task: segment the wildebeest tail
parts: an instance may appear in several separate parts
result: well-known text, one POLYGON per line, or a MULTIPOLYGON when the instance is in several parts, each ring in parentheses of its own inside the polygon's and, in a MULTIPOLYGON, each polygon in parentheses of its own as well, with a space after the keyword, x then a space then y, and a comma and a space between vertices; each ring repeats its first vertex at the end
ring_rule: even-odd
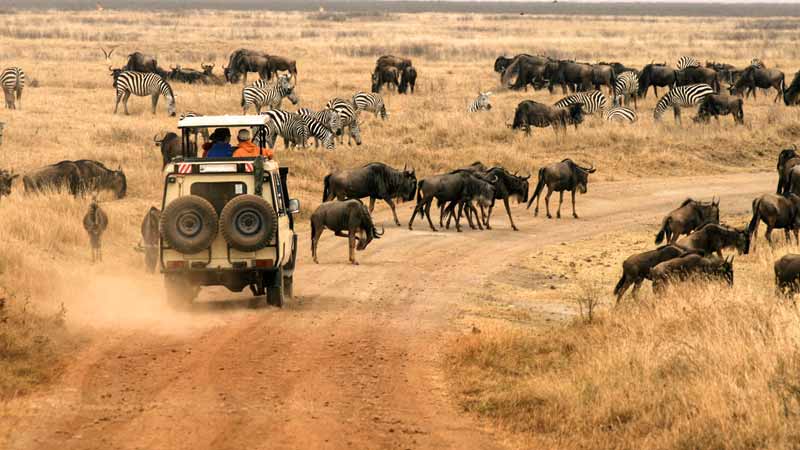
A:
POLYGON ((323 193, 322 202, 326 202, 330 194, 330 180, 331 174, 329 174, 324 177, 323 183, 324 183, 323 189, 323 193))
POLYGON ((670 239, 671 231, 669 225, 671 221, 671 217, 666 217, 662 222, 662 226, 657 235, 655 240, 655 244, 661 244, 665 238, 670 239))
POLYGON ((310 243, 311 241, 311 248, 313 254, 314 243, 314 241, 315 233, 316 229, 314 220, 309 221, 311 222, 310 230, 311 236, 310 243))
POLYGON ((416 199, 418 204, 422 202, 422 187, 425 180, 420 180, 418 184, 417 185, 416 199))
POLYGON ((625 283, 626 277, 624 270, 623 269, 623 273, 620 279, 616 285, 613 292, 614 295, 619 295, 619 293, 622 289, 625 283))
POLYGON ((528 202, 527 209, 529 209, 534 200, 540 195, 545 183, 544 166, 538 170, 538 179, 536 188, 533 195, 528 202))
POLYGON ((760 208, 761 198, 754 200, 753 205, 753 216, 748 226, 748 235, 752 235, 756 229, 758 225, 760 218, 760 208))

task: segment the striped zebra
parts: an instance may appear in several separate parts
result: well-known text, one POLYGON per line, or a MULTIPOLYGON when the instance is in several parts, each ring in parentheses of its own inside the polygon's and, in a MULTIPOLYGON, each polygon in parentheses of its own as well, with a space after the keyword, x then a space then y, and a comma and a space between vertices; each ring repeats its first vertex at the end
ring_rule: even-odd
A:
POLYGON ((332 150, 335 148, 335 141, 333 132, 322 123, 310 115, 299 115, 305 122, 309 131, 309 137, 314 137, 315 143, 315 148, 319 148, 320 140, 325 149, 332 150))
POLYGON ((341 135, 342 131, 341 120, 338 113, 332 109, 326 108, 320 111, 316 112, 308 108, 301 108, 296 111, 302 116, 307 116, 311 117, 320 123, 335 135, 341 135))
POLYGON ((714 93, 713 88, 707 84, 702 83, 675 87, 666 93, 658 102, 654 111, 654 118, 658 121, 669 107, 673 108, 675 120, 680 124, 680 109, 683 107, 689 107, 698 105, 709 95, 714 93))
MULTIPOLYGON (((340 98, 333 98, 326 104, 326 108, 336 111, 340 118, 341 125, 343 132, 346 127, 348 130, 348 145, 352 145, 352 140, 355 140, 357 145, 361 145, 362 143, 358 121, 358 111, 352 103, 353 102, 340 98)), ((343 135, 340 135, 340 143, 343 144, 343 135)))
POLYGON ((363 111, 373 112, 377 118, 380 114, 381 119, 387 119, 388 116, 382 96, 378 93, 357 92, 352 98, 352 102, 358 112, 363 111))
POLYGON ((629 108, 622 106, 615 106, 605 111, 604 116, 606 121, 613 122, 623 122, 632 123, 636 122, 638 118, 636 112, 629 108))
POLYGON ((625 71, 618 76, 614 87, 614 96, 613 103, 616 105, 628 105, 632 99, 634 107, 638 109, 637 102, 639 86, 639 77, 634 71, 625 71))
POLYGON ((595 112, 604 110, 606 108, 607 102, 606 96, 599 90, 587 92, 580 92, 568 95, 554 104, 554 106, 562 108, 578 103, 583 103, 583 112, 586 114, 592 114, 595 112))
POLYGON ((762 69, 766 68, 765 63, 764 65, 763 61, 758 58, 753 58, 750 63, 750 67, 751 66, 762 69))
POLYGON ((265 107, 268 109, 279 109, 284 97, 288 98, 294 106, 300 102, 288 77, 283 76, 279 78, 276 85, 256 86, 257 82, 250 86, 245 87, 242 91, 242 96, 241 105, 243 109, 243 114, 247 114, 248 109, 251 105, 255 106, 257 113, 261 113, 261 109, 265 107))
POLYGON ((309 136, 309 129, 304 119, 298 114, 287 111, 277 109, 273 109, 259 113, 263 115, 269 116, 271 120, 267 124, 267 146, 273 148, 279 135, 283 138, 284 144, 284 148, 294 147, 298 145, 304 148, 306 147, 306 142, 309 136))
POLYGON ((149 73, 129 71, 124 71, 119 74, 114 83, 116 90, 116 101, 114 111, 116 115, 120 100, 122 100, 125 114, 129 114, 127 103, 131 94, 138 96, 151 96, 152 102, 152 113, 155 114, 158 101, 160 95, 164 96, 167 102, 167 111, 170 116, 176 116, 176 109, 175 96, 171 87, 162 77, 154 73, 149 73))
POLYGON ((20 67, 11 67, 3 70, 0 74, 0 83, 2 86, 5 96, 5 106, 9 109, 16 109, 16 103, 18 102, 21 108, 21 96, 25 81, 25 73, 20 67))
POLYGON ((480 111, 488 111, 492 109, 489 96, 493 93, 489 92, 484 92, 486 93, 479 92, 478 97, 469 104, 467 108, 467 113, 472 113, 480 111))
POLYGON ((691 67, 700 67, 699 61, 693 57, 689 56, 681 56, 678 60, 676 66, 678 70, 682 70, 691 67))

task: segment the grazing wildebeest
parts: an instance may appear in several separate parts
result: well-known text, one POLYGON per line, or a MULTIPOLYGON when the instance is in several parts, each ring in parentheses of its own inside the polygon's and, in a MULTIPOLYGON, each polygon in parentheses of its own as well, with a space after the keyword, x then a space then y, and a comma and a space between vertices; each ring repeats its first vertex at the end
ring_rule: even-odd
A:
POLYGON ((144 253, 145 259, 145 266, 148 272, 153 273, 158 262, 159 250, 159 243, 160 237, 159 226, 161 215, 161 211, 155 207, 151 207, 144 217, 141 226, 141 242, 140 247, 144 253))
POLYGON ((557 214, 557 218, 561 218, 560 211, 563 201, 563 195, 564 191, 571 191, 573 217, 577 219, 578 216, 575 210, 575 198, 576 190, 585 195, 588 188, 588 175, 596 171, 593 165, 587 168, 579 166, 570 159, 565 159, 558 163, 554 163, 539 169, 537 186, 533 195, 528 202, 527 208, 529 209, 534 200, 538 201, 534 212, 534 216, 538 216, 539 206, 539 199, 545 184, 548 190, 545 198, 547 218, 552 218, 549 209, 549 199, 553 192, 558 192, 560 196, 557 214))
POLYGON ((268 55, 267 68, 268 79, 270 79, 273 75, 277 77, 279 71, 287 71, 291 76, 293 84, 297 85, 298 74, 295 60, 280 56, 274 55, 268 55))
POLYGON ((712 115, 719 124, 719 116, 731 114, 736 124, 744 124, 743 101, 741 98, 734 98, 730 96, 722 94, 712 94, 705 97, 698 110, 698 114, 693 120, 696 122, 708 123, 712 115))
POLYGON ((619 303, 628 288, 632 285, 634 286, 632 294, 635 298, 642 284, 645 279, 650 279, 650 273, 651 269, 662 262, 686 255, 695 252, 673 244, 669 244, 656 249, 632 255, 625 260, 622 265, 623 271, 622 275, 615 287, 613 292, 616 297, 616 302, 619 303))
POLYGON ((397 216, 394 200, 407 201, 413 201, 417 186, 417 182, 414 169, 405 167, 400 171, 380 162, 373 162, 356 169, 334 172, 324 176, 323 203, 335 198, 342 200, 354 198, 358 199, 368 197, 370 201, 369 212, 373 211, 376 199, 380 199, 386 202, 391 208, 396 225, 401 225, 397 216))
POLYGON ((607 86, 609 90, 609 95, 614 96, 614 87, 616 83, 617 75, 614 69, 610 65, 600 64, 591 65, 592 71, 592 82, 596 90, 600 90, 600 86, 607 86))
POLYGON ((167 75, 167 72, 158 66, 157 61, 154 57, 147 55, 137 51, 129 55, 127 63, 122 69, 124 71, 144 72, 155 73, 165 79, 167 75))
POLYGON ((573 123, 576 129, 583 120, 583 103, 578 103, 572 104, 564 108, 556 107, 529 100, 518 103, 511 129, 523 129, 527 136, 531 134, 530 126, 542 128, 551 126, 557 135, 559 130, 566 134, 566 126, 573 123))
POLYGON ((675 71, 674 69, 663 64, 651 64, 645 65, 639 75, 639 96, 646 98, 647 92, 649 87, 652 86, 655 95, 658 96, 657 87, 672 87, 675 83, 675 71))
MULTIPOLYGON (((493 183, 495 190, 495 200, 500 200, 502 199, 510 221, 513 230, 518 231, 511 214, 509 204, 509 198, 515 197, 518 203, 524 203, 528 201, 529 181, 530 175, 522 177, 516 174, 512 174, 502 167, 493 167, 483 172, 489 177, 496 177, 497 181, 493 183)), ((489 207, 484 223, 487 229, 491 229, 489 221, 493 210, 494 204, 489 207)))
POLYGON ((688 236, 679 240, 677 244, 683 247, 693 249, 701 252, 705 254, 717 253, 718 257, 722 257, 722 249, 733 247, 740 254, 749 254, 750 236, 746 229, 739 230, 731 227, 714 223, 707 223, 688 236))
POLYGON ((784 94, 785 82, 785 78, 784 73, 776 69, 761 69, 754 66, 750 66, 742 72, 741 76, 729 89, 731 95, 740 95, 744 94, 746 99, 752 93, 754 100, 756 97, 756 88, 761 88, 765 89, 774 88, 777 92, 774 102, 777 102, 780 97, 784 94))
POLYGON ((389 66, 396 67, 400 72, 407 67, 414 65, 410 59, 399 57, 392 55, 383 55, 376 60, 376 67, 385 66, 389 66))
POLYGON ((260 79, 269 79, 270 74, 268 62, 269 56, 265 53, 241 48, 236 50, 230 55, 228 66, 224 68, 224 75, 227 82, 236 83, 243 77, 243 84, 247 85, 247 74, 250 72, 255 72, 259 74, 260 79))
POLYGON ((783 229, 786 237, 786 241, 790 243, 790 231, 794 233, 796 242, 798 238, 798 230, 800 227, 800 216, 798 212, 800 209, 800 197, 790 192, 786 197, 774 194, 765 194, 754 199, 752 206, 753 215, 748 227, 748 233, 750 234, 753 247, 757 236, 757 230, 761 220, 766 224, 767 228, 765 235, 768 242, 772 245, 771 236, 772 229, 783 229))
POLYGON ((18 174, 14 174, 13 171, 8 171, 0 168, 0 199, 4 196, 10 195, 12 190, 12 183, 14 179, 18 177, 18 174))
POLYGON ((554 91, 555 84, 561 85, 563 94, 567 93, 568 86, 573 92, 577 90, 581 91, 590 89, 593 84, 593 69, 591 65, 567 60, 563 60, 558 62, 557 68, 555 72, 550 78, 549 89, 551 93, 554 91))
POLYGON ((687 198, 679 207, 672 211, 663 219, 661 228, 657 234, 655 241, 656 244, 661 244, 666 237, 668 243, 675 243, 680 235, 685 234, 687 235, 696 229, 707 223, 719 223, 719 201, 712 199, 712 202, 706 203, 687 198))
MULTIPOLYGON (((486 192, 483 185, 487 184, 487 180, 481 179, 471 170, 460 169, 450 173, 428 177, 418 182, 416 205, 409 222, 409 230, 413 229, 413 222, 417 214, 427 217, 431 231, 437 231, 430 216, 430 211, 434 199, 438 202, 440 209, 447 204, 458 205, 467 200, 468 196, 470 200, 478 199, 488 207, 492 198, 486 199, 481 194, 486 192)), ((457 217, 456 224, 457 231, 462 231, 457 217)), ((491 197, 495 196, 492 191, 491 197)))
POLYGON ((399 71, 396 67, 390 66, 376 66, 376 67, 371 77, 372 83, 371 91, 374 93, 379 93, 384 84, 390 84, 390 91, 391 89, 391 85, 394 85, 395 90, 399 89, 399 71))
POLYGON ((92 258, 92 262, 102 261, 101 242, 102 236, 108 225, 108 218, 105 212, 99 206, 95 198, 93 198, 88 210, 83 219, 83 226, 89 236, 92 258))
POLYGON ((385 231, 378 232, 374 225, 367 207, 358 199, 351 199, 345 201, 327 202, 320 205, 311 216, 311 229, 312 255, 314 262, 318 264, 317 248, 320 237, 326 228, 334 231, 336 236, 349 238, 349 259, 352 264, 358 265, 355 256, 355 250, 363 251, 373 239, 379 239, 385 231))
POLYGON ((417 76, 417 70, 412 66, 407 66, 401 71, 400 78, 400 83, 397 91, 401 94, 414 93, 417 76))
POLYGON ((789 192, 788 177, 789 173, 795 166, 800 165, 800 155, 797 154, 797 148, 794 144, 791 149, 784 149, 780 152, 777 163, 778 179, 778 183, 776 193, 779 194, 785 194, 789 192))
POLYGON ((776 281, 776 286, 779 293, 792 296, 796 293, 800 291, 800 255, 796 254, 787 254, 774 262, 774 270, 776 281))
MULTIPOLYGON (((517 57, 521 56, 517 55, 513 57, 507 57, 503 55, 496 58, 494 65, 494 71, 502 76, 505 71, 517 57)), ((525 56, 530 56, 529 54, 525 56)))
POLYGON ((791 83, 784 91, 783 99, 786 106, 790 106, 800 104, 800 70, 795 75, 791 83))
POLYGON ((712 69, 701 67, 688 67, 674 72, 676 86, 681 86, 700 83, 704 83, 710 85, 716 93, 720 92, 720 82, 717 72, 712 69))
POLYGON ((704 257, 697 254, 689 254, 662 262, 651 269, 650 274, 654 293, 663 293, 666 287, 673 282, 683 282, 691 280, 710 280, 715 279, 726 282, 729 286, 733 285, 734 274, 733 269, 733 257, 723 259, 716 257, 704 257))
POLYGON ((79 195, 104 189, 113 191, 117 199, 125 197, 127 185, 125 174, 120 170, 112 170, 107 168, 99 162, 86 160, 79 160, 75 161, 64 161, 37 169, 27 174, 22 178, 26 193, 38 192, 44 190, 59 190, 65 188, 73 195, 79 195))
POLYGON ((541 56, 537 56, 526 54, 521 54, 514 57, 502 71, 501 79, 501 83, 504 87, 515 90, 526 89, 528 84, 534 84, 536 80, 543 79, 546 65, 551 59, 541 56), (511 79, 515 76, 517 77, 511 85, 511 79))

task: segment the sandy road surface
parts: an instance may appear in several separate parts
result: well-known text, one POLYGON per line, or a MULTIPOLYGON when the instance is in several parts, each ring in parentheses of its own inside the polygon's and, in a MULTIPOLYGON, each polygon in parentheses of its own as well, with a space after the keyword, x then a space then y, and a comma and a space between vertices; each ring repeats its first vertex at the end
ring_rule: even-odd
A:
MULTIPOLYGON (((325 235, 321 244, 320 265, 311 265, 307 231, 301 234, 301 257, 295 283, 296 298, 284 309, 247 310, 241 301, 222 309, 206 303, 192 313, 203 326, 173 333, 160 327, 156 332, 145 327, 93 329, 94 341, 71 361, 64 376, 46 391, 0 406, 0 449, 340 449, 483 449, 504 448, 500 435, 459 412, 447 392, 441 369, 441 345, 449 335, 467 330, 455 317, 468 300, 461 295, 465 286, 473 286, 546 245, 570 241, 642 223, 653 223, 688 195, 704 198, 720 195, 723 215, 746 212, 754 195, 774 189, 773 173, 596 184, 577 201, 581 220, 572 220, 568 204, 560 221, 535 218, 518 205, 513 211, 521 232, 510 231, 502 208, 494 215, 494 232, 430 232, 426 223, 416 222, 414 232, 393 227, 386 207, 380 207, 377 217, 387 225, 386 236, 359 254, 361 266, 346 265, 346 241, 325 235)), ((400 209, 401 218, 409 219, 410 204, 400 209)))

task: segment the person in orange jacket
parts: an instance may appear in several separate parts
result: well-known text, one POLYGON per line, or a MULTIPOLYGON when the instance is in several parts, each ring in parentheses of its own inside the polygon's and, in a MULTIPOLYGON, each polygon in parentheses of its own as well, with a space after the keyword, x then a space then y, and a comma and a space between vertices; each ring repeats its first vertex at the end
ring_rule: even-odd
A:
POLYGON ((274 154, 272 150, 265 148, 261 152, 261 149, 250 141, 250 131, 246 129, 240 129, 237 135, 237 139, 239 143, 233 154, 233 157, 251 157, 264 156, 269 159, 273 159, 274 154))

